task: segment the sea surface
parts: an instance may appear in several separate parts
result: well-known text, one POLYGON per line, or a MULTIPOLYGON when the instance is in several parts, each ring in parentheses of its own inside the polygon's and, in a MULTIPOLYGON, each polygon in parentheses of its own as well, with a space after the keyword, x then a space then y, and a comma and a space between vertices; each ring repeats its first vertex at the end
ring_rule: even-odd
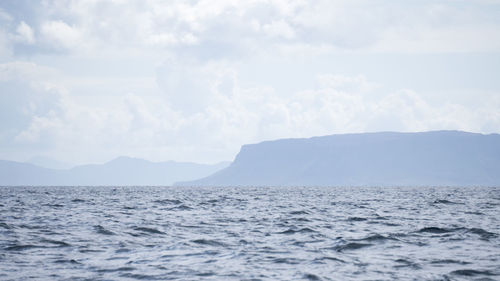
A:
POLYGON ((179 187, 0 187, 0 280, 500 280, 500 188, 474 187, 432 187, 356 188, 352 187, 312 188, 253 187, 211 188, 179 187))

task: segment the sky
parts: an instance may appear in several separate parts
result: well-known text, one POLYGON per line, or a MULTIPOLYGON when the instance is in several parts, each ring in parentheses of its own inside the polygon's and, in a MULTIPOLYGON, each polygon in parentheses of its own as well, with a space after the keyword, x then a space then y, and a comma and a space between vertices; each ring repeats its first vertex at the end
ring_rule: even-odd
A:
POLYGON ((105 162, 122 155, 157 161, 171 160, 210 163, 232 160, 244 144, 280 138, 305 137, 342 133, 393 131, 462 130, 481 133, 500 133, 500 0, 395 1, 381 0, 288 0, 192 1, 122 0, 40 1, 2 0, 0 4, 0 159, 23 161, 43 157, 76 164, 105 162))

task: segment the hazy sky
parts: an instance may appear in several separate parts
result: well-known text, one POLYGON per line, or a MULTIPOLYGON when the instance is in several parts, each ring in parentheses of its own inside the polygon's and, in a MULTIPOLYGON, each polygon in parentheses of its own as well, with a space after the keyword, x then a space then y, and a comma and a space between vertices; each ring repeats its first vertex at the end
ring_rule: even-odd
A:
POLYGON ((242 1, 142 1, 35 1, 1 0, 0 5, 0 159, 24 161, 39 155, 74 163, 101 162, 123 155, 155 160, 197 161, 207 163, 233 159, 242 144, 287 137, 306 137, 336 133, 376 131, 418 131, 444 129, 455 129, 487 133, 500 132, 500 1, 490 0, 439 1, 411 0, 400 1, 264 0, 242 1))

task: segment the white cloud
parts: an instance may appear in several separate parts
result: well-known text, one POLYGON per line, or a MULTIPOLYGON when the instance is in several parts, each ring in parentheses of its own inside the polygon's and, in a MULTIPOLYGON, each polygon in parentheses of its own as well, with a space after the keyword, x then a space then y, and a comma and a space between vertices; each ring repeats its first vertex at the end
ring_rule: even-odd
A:
POLYGON ((42 150, 53 145, 48 142, 52 139, 42 139, 39 135, 54 125, 53 123, 64 110, 63 103, 65 94, 63 89, 54 84, 54 75, 56 72, 50 68, 38 66, 32 63, 18 62, 14 62, 0 65, 0 148, 0 153, 6 155, 13 154, 18 156, 28 150, 25 144, 29 142, 28 147, 32 144, 42 150))
MULTIPOLYGON (((271 88, 243 88, 239 85, 237 73, 223 65, 204 65, 203 71, 194 74, 187 70, 180 71, 180 83, 172 87, 174 91, 184 88, 188 77, 194 77, 204 82, 198 86, 211 100, 195 111, 180 111, 167 96, 141 96, 133 93, 115 96, 104 102, 83 102, 77 97, 65 92, 64 81, 55 82, 48 73, 57 71, 29 63, 13 63, 0 66, 0 87, 12 91, 4 91, 2 105, 11 108, 4 120, 18 120, 16 126, 7 126, 15 132, 1 141, 4 148, 22 145, 24 147, 44 147, 45 152, 61 159, 77 162, 94 161, 103 161, 121 154, 125 154, 157 160, 171 159, 209 162, 232 159, 241 144, 270 139, 289 137, 304 137, 337 133, 384 130, 415 131, 439 129, 457 129, 479 131, 483 128, 490 130, 500 130, 499 98, 485 101, 486 106, 477 111, 464 104, 448 103, 433 106, 414 91, 402 90, 374 98, 372 94, 376 86, 362 75, 352 76, 325 74, 319 76, 317 87, 287 96, 277 96, 271 88), (17 90, 8 89, 14 80, 17 90), (21 98, 11 98, 16 92, 21 98)), ((187 96, 186 101, 198 102, 192 96, 187 96)))
POLYGON ((41 28, 41 32, 44 37, 49 44, 57 48, 68 49, 75 49, 80 47, 83 42, 83 36, 81 32, 78 28, 71 26, 64 22, 60 20, 54 21, 49 21, 42 24, 41 28))
POLYGON ((295 37, 295 33, 293 29, 288 23, 283 20, 278 20, 280 21, 272 21, 271 23, 263 25, 262 29, 267 35, 272 36, 282 37, 286 39, 292 39, 295 37))
MULTIPOLYGON (((486 53, 497 59, 500 48, 500 22, 495 12, 499 3, 492 1, 448 2, 422 1, 412 2, 376 1, 287 1, 283 0, 213 1, 104 1, 49 1, 30 3, 31 17, 0 9, 0 87, 0 158, 7 154, 13 158, 36 151, 72 162, 101 161, 123 154, 158 160, 172 159, 211 162, 231 159, 242 144, 283 137, 305 137, 335 133, 387 130, 409 131, 439 129, 458 129, 486 132, 500 132, 500 107, 498 78, 489 78, 490 94, 481 93, 481 83, 471 80, 474 104, 461 101, 452 94, 438 102, 432 101, 428 94, 397 83, 398 77, 379 81, 377 71, 383 72, 385 60, 370 61, 365 55, 375 53, 384 58, 403 53, 410 54, 486 53), (278 60, 284 65, 273 65, 278 60)), ((463 69, 464 73, 480 72, 489 77, 499 69, 493 63, 486 68, 463 69)), ((423 61, 420 69, 402 69, 416 78, 431 74, 422 73, 428 61, 423 61)), ((454 66, 443 65, 442 72, 455 71, 454 66)), ((453 92, 455 88, 446 85, 445 90, 453 92)), ((431 77, 440 85, 439 77, 431 77)))
POLYGON ((34 33, 31 27, 23 21, 21 21, 21 22, 16 29, 16 31, 19 36, 19 41, 20 41, 27 44, 33 44, 35 41, 34 33))
MULTIPOLYGON (((395 3, 391 1, 332 1, 322 0, 312 3, 305 1, 231 1, 171 1, 167 4, 163 1, 132 1, 49 1, 32 9, 50 10, 50 13, 41 14, 41 24, 38 28, 50 45, 89 55, 87 47, 93 52, 129 49, 133 50, 160 49, 194 45, 223 45, 232 42, 229 46, 237 53, 255 53, 255 48, 268 51, 277 45, 295 46, 306 44, 316 47, 327 46, 332 50, 345 50, 361 52, 431 52, 454 51, 461 52, 498 51, 500 41, 498 33, 500 23, 495 17, 496 2, 471 2, 465 3, 422 1, 418 3, 395 3), (243 44, 234 43, 243 40, 243 44)), ((30 27, 23 20, 16 31, 32 44, 33 37, 30 27)), ((11 17, 6 13, 5 18, 11 17)))
POLYGON ((14 140, 19 142, 32 143, 36 143, 41 141, 41 134, 45 132, 56 131, 61 131, 64 126, 54 111, 49 111, 46 116, 33 116, 28 128, 22 131, 17 135, 15 136, 14 140))

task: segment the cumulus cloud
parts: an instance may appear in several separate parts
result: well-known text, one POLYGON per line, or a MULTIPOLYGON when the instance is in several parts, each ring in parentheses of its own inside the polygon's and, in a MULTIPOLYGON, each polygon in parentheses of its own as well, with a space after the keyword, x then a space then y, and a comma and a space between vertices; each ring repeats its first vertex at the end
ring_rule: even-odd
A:
POLYGON ((41 32, 49 44, 57 48, 67 49, 76 48, 81 44, 82 40, 82 36, 80 32, 77 28, 73 27, 62 21, 59 20, 55 21, 49 21, 42 24, 41 28, 41 32))
POLYGON ((23 21, 21 21, 21 23, 17 26, 16 31, 19 37, 18 36, 19 41, 20 41, 27 44, 33 44, 35 41, 34 33, 31 27, 23 21))
POLYGON ((208 106, 224 96, 229 96, 233 94, 236 86, 236 76, 235 71, 223 63, 208 63, 200 64, 194 61, 188 62, 184 61, 168 60, 157 68, 157 82, 163 93, 167 102, 173 109, 186 114, 193 114, 197 112, 204 111, 208 106))
POLYGON ((0 153, 6 156, 18 155, 31 152, 30 146, 33 149, 46 149, 55 145, 50 142, 54 139, 43 139, 39 137, 47 128, 53 126, 59 115, 65 110, 63 105, 64 95, 64 91, 55 84, 53 82, 55 72, 50 68, 38 66, 36 64, 23 62, 13 62, 0 65, 0 148, 0 153))
MULTIPOLYGON (((329 0, 307 1, 259 0, 237 1, 163 1, 94 1, 48 1, 0 6, 0 132, 0 158, 23 159, 40 153, 72 162, 101 161, 123 154, 157 160, 171 159, 210 162, 232 159, 242 144, 283 137, 304 137, 337 133, 387 130, 412 131, 439 129, 457 129, 485 132, 500 132, 500 112, 499 85, 495 76, 500 46, 500 21, 495 13, 498 1, 449 2, 421 1, 416 2, 329 0), (397 73, 381 82, 385 64, 399 60, 402 53, 422 61, 398 68, 416 81, 432 80, 435 85, 445 85, 441 78, 433 75, 428 62, 441 54, 465 54, 486 53, 491 64, 463 64, 463 73, 485 73, 471 78, 472 104, 456 98, 457 93, 435 101, 430 93, 404 85, 397 73), (490 87, 482 91, 482 79, 489 81, 490 87), (378 60, 369 61, 374 53, 378 60)), ((452 74, 444 89, 451 92, 458 90, 457 80, 452 74)), ((454 65, 443 64, 442 72, 456 72, 454 65)))
POLYGON ((286 39, 293 39, 295 35, 295 31, 294 30, 286 21, 282 20, 278 21, 273 21, 269 23, 262 26, 262 30, 268 35, 273 36, 282 37, 286 39))
MULTIPOLYGON (((383 130, 414 131, 437 129, 459 129, 475 131, 482 126, 486 114, 490 129, 500 130, 500 116, 496 110, 500 105, 499 99, 488 101, 489 106, 481 111, 472 110, 465 105, 449 103, 438 105, 432 105, 414 91, 401 90, 376 98, 370 97, 376 86, 363 76, 352 76, 325 74, 319 75, 316 87, 286 96, 275 95, 272 88, 245 88, 240 86, 235 71, 221 66, 210 65, 196 75, 202 82, 190 90, 202 92, 191 94, 186 91, 185 101, 199 102, 195 98, 204 94, 212 97, 196 110, 182 110, 169 98, 177 95, 146 97, 131 93, 113 98, 107 103, 83 103, 76 97, 66 93, 65 86, 53 81, 55 70, 29 63, 8 63, 0 66, 0 81, 2 90, 2 120, 10 120, 2 123, 2 144, 4 148, 22 145, 26 147, 43 147, 61 158, 69 152, 73 160, 88 161, 88 149, 106 159, 126 152, 159 160, 167 158, 188 159, 208 162, 212 159, 231 159, 242 144, 261 140, 288 137, 303 137, 336 133, 383 130)), ((181 82, 171 85, 173 91, 187 90, 188 80, 193 74, 186 70, 175 77, 181 82)))
MULTIPOLYGON (((38 26, 35 27, 47 41, 39 43, 76 52, 87 52, 87 48, 81 48, 81 43, 95 51, 106 49, 114 50, 122 48, 136 50, 141 48, 152 49, 170 49, 185 46, 200 46, 200 48, 188 48, 190 56, 203 56, 203 49, 225 47, 228 56, 234 53, 247 55, 281 45, 292 46, 307 44, 318 47, 325 46, 338 50, 388 52, 430 52, 453 51, 462 52, 495 51, 500 47, 499 24, 494 12, 498 3, 481 1, 458 4, 453 2, 439 3, 424 1, 417 3, 395 3, 391 1, 350 1, 344 0, 332 1, 322 0, 311 3, 304 1, 228 1, 169 1, 168 5, 161 1, 48 1, 42 5, 34 5, 31 9, 38 11, 38 26)), ((20 18, 19 23, 7 32, 20 35, 29 44, 34 43, 33 28, 20 18)), ((7 10, 2 18, 12 18, 7 10)))

